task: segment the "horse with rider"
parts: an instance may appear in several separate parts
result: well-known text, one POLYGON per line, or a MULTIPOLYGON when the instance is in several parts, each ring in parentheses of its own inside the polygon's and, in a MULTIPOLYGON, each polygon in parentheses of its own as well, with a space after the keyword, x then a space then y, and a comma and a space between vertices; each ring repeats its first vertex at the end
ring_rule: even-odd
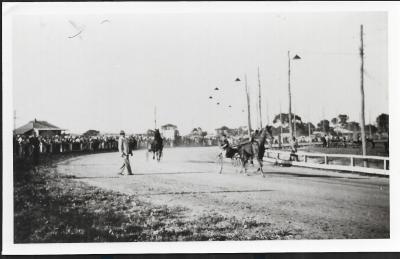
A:
POLYGON ((259 165, 257 171, 260 171, 262 176, 265 177, 263 169, 263 159, 265 152, 265 146, 267 137, 272 138, 272 127, 268 125, 260 131, 256 130, 256 131, 251 137, 249 141, 243 142, 236 146, 231 146, 227 140, 225 135, 222 136, 222 143, 221 147, 224 151, 219 154, 220 162, 221 164, 220 173, 222 173, 223 165, 223 157, 229 158, 240 161, 242 167, 240 172, 244 172, 247 176, 247 165, 250 160, 251 164, 255 159, 259 165))
POLYGON ((153 160, 156 159, 158 160, 156 161, 160 161, 163 153, 163 148, 164 146, 163 139, 158 129, 155 129, 154 133, 154 137, 148 141, 147 148, 147 156, 149 152, 152 152, 153 154, 153 160))

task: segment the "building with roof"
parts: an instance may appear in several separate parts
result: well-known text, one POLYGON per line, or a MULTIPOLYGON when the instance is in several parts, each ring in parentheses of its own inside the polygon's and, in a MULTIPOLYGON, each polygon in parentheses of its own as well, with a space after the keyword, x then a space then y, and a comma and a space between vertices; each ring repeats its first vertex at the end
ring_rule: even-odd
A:
POLYGON ((14 133, 17 135, 32 135, 34 131, 37 135, 42 136, 50 136, 61 135, 65 130, 58 127, 45 121, 40 121, 36 119, 33 120, 24 125, 16 129, 15 129, 14 133))
POLYGON ((216 136, 217 135, 219 136, 223 134, 227 135, 231 134, 231 132, 232 130, 226 126, 222 126, 222 127, 215 129, 216 136))
POLYGON ((176 125, 170 124, 166 124, 161 126, 161 132, 162 137, 171 142, 171 147, 179 134, 179 132, 176 125))

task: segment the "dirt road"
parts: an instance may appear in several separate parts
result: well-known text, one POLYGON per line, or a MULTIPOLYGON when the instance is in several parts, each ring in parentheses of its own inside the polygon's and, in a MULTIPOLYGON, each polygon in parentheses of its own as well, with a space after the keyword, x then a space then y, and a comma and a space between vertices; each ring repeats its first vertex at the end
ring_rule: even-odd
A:
POLYGON ((136 151, 131 159, 135 176, 120 176, 116 174, 123 161, 116 152, 81 156, 59 163, 57 169, 61 173, 75 176, 76 180, 110 190, 135 195, 143 200, 157 205, 180 206, 188 208, 186 215, 189 218, 194 216, 219 214, 241 218, 253 218, 258 221, 265 222, 272 226, 283 228, 293 233, 293 239, 324 239, 361 238, 389 238, 389 178, 377 177, 293 167, 287 168, 276 167, 269 164, 265 164, 266 177, 262 178, 259 174, 251 173, 256 169, 250 167, 250 176, 241 175, 227 161, 223 174, 218 174, 218 167, 215 161, 217 148, 213 147, 203 148, 183 148, 165 149, 163 160, 158 163, 152 160, 146 161, 145 151, 136 151))

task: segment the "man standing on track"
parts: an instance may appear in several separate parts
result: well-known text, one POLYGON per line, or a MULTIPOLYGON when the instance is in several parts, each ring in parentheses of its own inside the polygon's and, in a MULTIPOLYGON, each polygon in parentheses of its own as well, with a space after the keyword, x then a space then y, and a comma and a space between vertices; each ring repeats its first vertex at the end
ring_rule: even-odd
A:
POLYGON ((120 133, 120 137, 118 140, 118 148, 122 158, 123 158, 123 164, 120 169, 121 169, 120 175, 133 175, 130 164, 129 157, 129 153, 130 153, 128 140, 125 137, 125 133, 122 129, 120 133), (125 173, 125 170, 127 170, 127 173, 125 173))

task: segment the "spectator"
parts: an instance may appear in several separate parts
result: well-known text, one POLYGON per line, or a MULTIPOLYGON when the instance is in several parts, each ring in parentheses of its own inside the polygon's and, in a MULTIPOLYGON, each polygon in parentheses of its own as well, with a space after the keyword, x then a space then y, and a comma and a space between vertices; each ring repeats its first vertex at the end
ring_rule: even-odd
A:
POLYGON ((39 164, 40 145, 40 142, 38 137, 37 136, 36 132, 33 132, 33 134, 31 138, 29 140, 30 146, 31 144, 32 152, 32 160, 34 167, 38 166, 39 164))
POLYGON ((290 159, 292 162, 294 158, 294 161, 298 161, 298 157, 297 152, 298 145, 297 141, 295 137, 293 137, 291 143, 289 144, 291 144, 290 148, 291 148, 290 159))

